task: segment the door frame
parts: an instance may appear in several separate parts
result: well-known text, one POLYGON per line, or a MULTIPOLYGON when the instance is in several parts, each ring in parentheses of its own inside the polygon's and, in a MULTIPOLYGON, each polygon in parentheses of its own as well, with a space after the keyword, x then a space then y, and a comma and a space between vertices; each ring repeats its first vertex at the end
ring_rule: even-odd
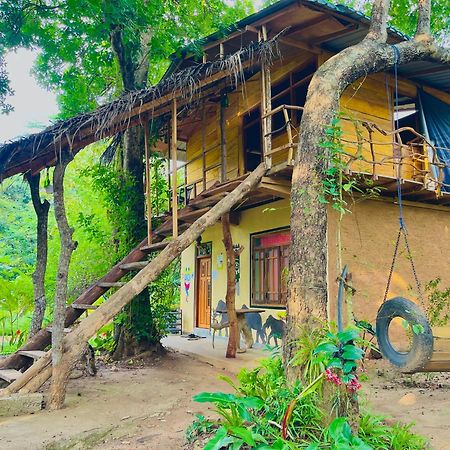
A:
POLYGON ((204 255, 199 255, 198 247, 196 245, 195 260, 195 284, 194 307, 194 328, 200 328, 205 330, 210 328, 212 321, 212 261, 212 242, 206 242, 203 244, 209 244, 211 247, 211 253, 204 255), (207 328, 199 327, 198 322, 198 312, 199 288, 200 284, 199 282, 200 272, 199 268, 201 259, 210 258, 210 271, 211 289, 210 308, 209 327, 207 328))

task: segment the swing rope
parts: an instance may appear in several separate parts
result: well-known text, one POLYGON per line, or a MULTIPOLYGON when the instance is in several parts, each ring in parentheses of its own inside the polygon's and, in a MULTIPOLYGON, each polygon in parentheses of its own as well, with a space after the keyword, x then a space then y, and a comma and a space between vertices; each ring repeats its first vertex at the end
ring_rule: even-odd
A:
MULTIPOLYGON (((404 237, 407 256, 410 262, 416 285, 420 302, 423 308, 424 306, 424 302, 421 285, 417 274, 412 254, 408 240, 408 234, 403 215, 403 206, 400 170, 397 167, 397 194, 399 210, 399 229, 395 245, 394 252, 386 287, 383 300, 383 304, 387 299, 394 270, 398 254, 401 238, 404 237)), ((400 53, 398 49, 395 45, 391 45, 394 52, 394 69, 395 91, 395 107, 393 115, 393 125, 394 129, 399 129, 399 120, 398 113, 395 115, 396 110, 398 112, 399 101, 398 94, 398 66, 400 58, 400 53)), ((389 111, 391 111, 391 103, 387 78, 386 79, 386 84, 388 104, 389 111)), ((395 158, 395 142, 393 139, 393 155, 395 158)), ((401 153, 400 155, 400 165, 401 163, 401 153)))

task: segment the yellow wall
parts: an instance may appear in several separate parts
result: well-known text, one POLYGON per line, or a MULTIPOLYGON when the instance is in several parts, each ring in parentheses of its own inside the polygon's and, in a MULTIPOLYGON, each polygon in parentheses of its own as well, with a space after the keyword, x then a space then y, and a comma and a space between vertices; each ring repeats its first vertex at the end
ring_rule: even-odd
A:
MULTIPOLYGON (((365 200, 351 207, 352 213, 345 214, 341 227, 343 249, 342 254, 342 262, 349 265, 356 293, 352 300, 353 309, 357 318, 374 321, 378 308, 382 301, 391 262, 398 229, 398 207, 391 201, 379 200, 365 200)), ((409 240, 419 277, 423 285, 438 276, 442 278, 442 287, 450 287, 450 208, 437 207, 418 203, 405 205, 404 214, 409 233, 409 240)), ((274 211, 265 211, 267 205, 242 212, 239 226, 232 226, 233 242, 245 247, 241 255, 241 274, 240 289, 236 296, 236 304, 238 308, 245 304, 250 307, 250 234, 288 226, 290 209, 288 201, 284 200, 269 205, 274 211)), ((218 299, 225 299, 226 283, 226 267, 218 268, 217 257, 222 253, 225 264, 225 254, 220 223, 205 231, 202 237, 203 242, 212 241, 212 269, 214 274, 212 282, 212 305, 214 309, 218 299)), ((328 249, 329 257, 328 276, 331 319, 336 320, 337 272, 336 235, 337 231, 337 215, 330 207, 329 213, 328 249)), ((393 276, 389 297, 401 295, 414 300, 417 296, 414 286, 414 281, 408 259, 402 250, 393 276)), ((192 281, 188 299, 182 287, 181 302, 183 313, 183 331, 188 332, 194 330, 195 298, 195 287, 192 281)), ((182 281, 187 268, 193 272, 195 267, 195 249, 193 245, 182 254, 182 281)), ((278 318, 280 310, 269 309, 262 316, 263 325, 269 313, 278 318)))
MULTIPOLYGON (((376 165, 376 175, 396 176, 395 169, 392 159, 392 136, 386 136, 375 130, 372 135, 363 127, 355 128, 355 120, 363 120, 375 124, 387 132, 392 131, 392 112, 388 101, 386 83, 391 96, 393 95, 393 78, 389 75, 375 74, 356 81, 346 90, 341 98, 341 109, 351 120, 341 120, 344 140, 352 141, 354 144, 345 144, 345 148, 350 154, 358 153, 357 136, 358 132, 364 140, 370 138, 374 143, 372 150, 366 141, 362 146, 362 156, 369 161, 373 160, 371 149, 375 154, 375 160, 379 162, 383 161, 383 166, 376 165)), ((225 109, 227 152, 227 174, 229 180, 244 174, 242 131, 242 121, 245 114, 260 104, 261 91, 260 72, 229 95, 229 107, 225 109)), ((220 140, 219 103, 215 111, 192 132, 187 144, 187 159, 190 160, 202 154, 202 133, 204 136, 206 149, 214 147, 213 151, 208 152, 206 158, 206 167, 220 162, 220 140)), ((299 51, 295 56, 276 62, 271 70, 272 83, 279 81, 291 72, 307 64, 317 57, 305 51, 299 51)), ((409 152, 404 148, 403 153, 402 178, 422 180, 420 174, 414 169, 412 159, 406 158, 409 152)), ((200 158, 188 165, 188 184, 203 178, 202 159, 200 158)), ((401 78, 398 83, 400 95, 417 96, 417 85, 401 78)), ((372 173, 373 164, 358 159, 352 163, 351 170, 372 173)), ((216 168, 207 172, 207 187, 219 179, 220 168, 216 168)), ((450 95, 431 88, 425 88, 426 91, 446 102, 450 103, 450 95)), ((284 144, 288 141, 285 132, 273 139, 272 149, 284 144)), ((273 155, 273 165, 287 161, 287 150, 273 155)), ((318 57, 318 65, 322 64, 332 54, 324 53, 318 57)), ((197 193, 203 189, 202 183, 197 183, 197 193)))
MULTIPOLYGON (((250 234, 271 230, 289 225, 290 208, 287 199, 272 203, 268 206, 262 206, 241 212, 239 226, 231 225, 233 244, 239 244, 245 248, 240 256, 240 277, 239 289, 236 293, 236 303, 237 309, 244 304, 250 307, 250 234)), ((202 242, 212 242, 212 304, 213 310, 220 299, 225 300, 226 288, 226 263, 221 224, 219 223, 207 230, 202 236, 202 242), (221 254, 224 262, 222 266, 218 266, 218 258, 221 254)), ((192 331, 195 325, 195 282, 191 283, 189 294, 187 298, 183 284, 185 273, 192 273, 192 279, 195 280, 195 245, 193 244, 182 254, 181 273, 181 305, 183 312, 183 328, 185 332, 192 331)), ((263 324, 269 314, 276 316, 281 309, 268 309, 266 313, 262 314, 263 324)))
MULTIPOLYGON (((353 298, 353 308, 357 318, 373 321, 383 298, 399 226, 398 215, 398 206, 391 201, 377 200, 366 200, 351 207, 353 213, 344 215, 341 227, 342 243, 342 262, 348 264, 353 277, 353 284, 357 292, 353 298)), ((436 277, 442 277, 442 287, 450 287, 450 208, 438 207, 416 203, 407 203, 404 207, 404 216, 408 231, 408 238, 419 278, 423 286, 436 277)), ((417 300, 417 293, 410 263, 406 255, 404 246, 402 242, 388 297, 404 296, 413 300, 417 300)), ((335 282, 337 275, 336 240, 337 232, 337 213, 329 212, 329 285, 332 314, 336 309, 337 282, 335 282)))

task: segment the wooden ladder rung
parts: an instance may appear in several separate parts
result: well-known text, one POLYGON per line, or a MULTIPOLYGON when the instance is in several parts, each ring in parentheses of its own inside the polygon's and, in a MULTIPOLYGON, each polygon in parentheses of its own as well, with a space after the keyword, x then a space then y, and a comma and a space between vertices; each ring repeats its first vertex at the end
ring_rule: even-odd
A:
POLYGON ((125 282, 99 282, 98 281, 97 286, 104 288, 121 287, 125 285, 127 283, 125 282))
POLYGON ((147 266, 149 263, 149 261, 137 261, 139 262, 126 263, 119 266, 121 270, 140 270, 147 266))
POLYGON ((15 380, 19 378, 22 374, 21 372, 13 369, 0 369, 0 378, 9 383, 11 383, 15 380))
POLYGON ((98 306, 97 305, 85 304, 72 303, 71 307, 75 309, 86 310, 94 310, 98 308, 98 306))
POLYGON ((170 241, 162 241, 164 242, 160 242, 149 245, 147 245, 140 247, 140 250, 147 253, 158 251, 163 249, 168 245, 170 241))
POLYGON ((31 358, 35 360, 42 358, 46 353, 45 351, 39 350, 21 350, 17 352, 17 353, 23 356, 25 356, 31 358))

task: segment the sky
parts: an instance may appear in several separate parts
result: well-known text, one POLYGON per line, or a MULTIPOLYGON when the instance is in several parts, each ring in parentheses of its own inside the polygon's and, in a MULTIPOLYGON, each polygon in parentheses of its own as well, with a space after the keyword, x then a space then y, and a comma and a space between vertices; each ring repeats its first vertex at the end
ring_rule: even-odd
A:
POLYGON ((32 66, 37 55, 29 50, 21 49, 16 52, 12 52, 6 55, 6 63, 10 81, 14 94, 7 99, 7 102, 13 106, 14 110, 8 115, 0 114, 0 143, 13 139, 20 136, 36 132, 49 124, 51 117, 58 113, 58 108, 55 94, 48 91, 39 85, 31 73, 32 66))

